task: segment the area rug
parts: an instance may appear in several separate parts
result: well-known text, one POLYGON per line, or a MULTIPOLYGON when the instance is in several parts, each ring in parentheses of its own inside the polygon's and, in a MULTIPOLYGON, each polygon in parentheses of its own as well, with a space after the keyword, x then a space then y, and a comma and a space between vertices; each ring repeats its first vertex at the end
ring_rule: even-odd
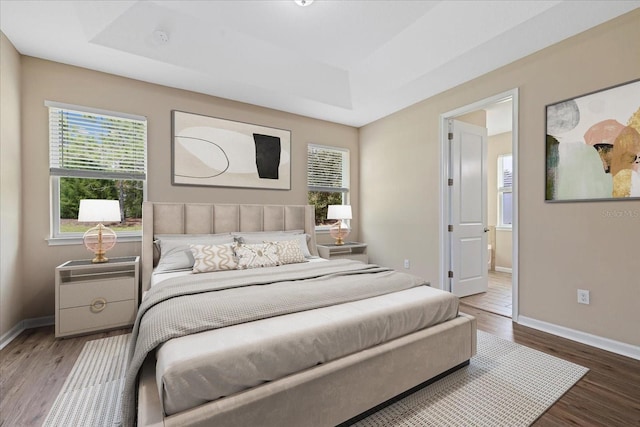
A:
MULTIPOLYGON (((583 376, 588 372, 586 368, 483 332, 478 330, 478 354, 472 358, 469 365, 434 383, 374 413, 354 425, 359 427, 424 426, 529 426, 583 376)), ((124 358, 129 335, 121 335, 87 342, 45 421, 44 426, 112 426, 120 409, 119 398, 124 381, 124 358)))
POLYGON ((472 358, 469 365, 375 413, 353 425, 360 427, 417 426, 503 426, 507 427, 529 426, 547 410, 557 400, 588 372, 586 368, 478 330, 477 355, 472 358))
POLYGON ((90 426, 94 427, 103 426, 113 427, 116 416, 120 411, 120 398, 124 384, 127 347, 130 334, 125 334, 96 340, 88 341, 83 348, 42 426, 90 426))

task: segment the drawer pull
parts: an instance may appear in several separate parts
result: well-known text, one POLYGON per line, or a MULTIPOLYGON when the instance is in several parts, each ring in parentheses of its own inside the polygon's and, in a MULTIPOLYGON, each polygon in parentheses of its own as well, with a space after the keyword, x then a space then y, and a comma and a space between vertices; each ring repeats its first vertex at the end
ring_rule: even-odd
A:
POLYGON ((91 312, 96 313, 98 313, 102 311, 106 308, 107 304, 107 302, 105 298, 100 297, 95 299, 91 302, 90 307, 91 312))

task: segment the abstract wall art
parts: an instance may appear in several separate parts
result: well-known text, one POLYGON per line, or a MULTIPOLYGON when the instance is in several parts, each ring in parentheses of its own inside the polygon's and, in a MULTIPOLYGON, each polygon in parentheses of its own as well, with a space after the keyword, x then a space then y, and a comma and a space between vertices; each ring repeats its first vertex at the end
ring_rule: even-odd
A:
POLYGON ((640 199, 640 79, 624 84, 546 106, 546 201, 636 200, 640 199))
POLYGON ((291 131, 284 130, 173 110, 172 115, 172 184, 179 185, 212 186, 290 190, 291 140, 291 131))

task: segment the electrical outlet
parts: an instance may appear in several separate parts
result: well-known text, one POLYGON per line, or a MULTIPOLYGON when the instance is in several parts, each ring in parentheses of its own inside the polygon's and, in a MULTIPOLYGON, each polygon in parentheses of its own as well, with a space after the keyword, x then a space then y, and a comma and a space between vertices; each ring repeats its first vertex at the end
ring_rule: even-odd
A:
POLYGON ((577 302, 581 304, 587 304, 587 306, 590 302, 590 294, 588 290, 577 289, 577 302))
POLYGON ((405 269, 409 269, 410 267, 410 263, 409 259, 405 259, 404 262, 404 267, 405 269))

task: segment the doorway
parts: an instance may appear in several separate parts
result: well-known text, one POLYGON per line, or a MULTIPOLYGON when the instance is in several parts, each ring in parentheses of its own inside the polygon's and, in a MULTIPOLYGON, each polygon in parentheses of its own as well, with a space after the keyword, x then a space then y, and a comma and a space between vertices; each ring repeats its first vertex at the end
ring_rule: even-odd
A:
MULTIPOLYGON (((484 225, 488 232, 488 245, 480 249, 487 252, 474 254, 480 259, 487 260, 488 284, 489 289, 485 292, 465 298, 465 302, 475 306, 480 301, 486 305, 483 309, 507 316, 517 322, 518 308, 518 256, 518 197, 517 174, 518 108, 518 90, 514 89, 440 115, 441 117, 441 190, 440 195, 441 217, 440 237, 441 251, 441 281, 443 289, 451 291, 456 275, 464 273, 456 270, 456 259, 470 255, 457 253, 458 249, 452 240, 450 223, 454 206, 452 194, 457 194, 450 187, 455 154, 449 148, 449 124, 451 120, 473 123, 479 112, 482 119, 475 123, 484 126, 495 126, 495 111, 508 114, 510 129, 488 129, 489 134, 497 134, 502 140, 500 149, 491 150, 492 141, 488 142, 489 161, 486 170, 494 175, 489 181, 488 202, 488 220, 484 225), (504 158, 505 169, 510 172, 501 176, 499 171, 501 163, 496 160, 496 152, 500 155, 510 154, 509 158, 504 158), (504 185, 495 186, 502 179, 504 185), (511 210, 508 209, 510 200, 511 210)), ((505 122, 498 120, 504 126, 505 122)))

